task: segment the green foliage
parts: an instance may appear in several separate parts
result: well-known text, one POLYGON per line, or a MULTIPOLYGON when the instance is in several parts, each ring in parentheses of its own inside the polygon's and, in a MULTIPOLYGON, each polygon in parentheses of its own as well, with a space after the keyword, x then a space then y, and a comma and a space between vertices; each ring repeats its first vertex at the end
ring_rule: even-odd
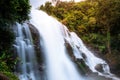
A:
POLYGON ((17 22, 22 23, 26 20, 30 19, 29 18, 28 13, 29 15, 30 9, 29 0, 1 0, 0 3, 0 73, 2 73, 6 75, 11 79, 9 80, 18 80, 14 74, 13 75, 12 71, 14 68, 14 66, 17 60, 14 56, 13 51, 13 50, 12 46, 15 38, 14 35, 12 28, 13 24, 17 22))
POLYGON ((19 80, 17 76, 12 73, 8 72, 4 72, 2 73, 9 77, 10 80, 19 80))
MULTIPOLYGON (((13 55, 12 47, 14 40, 14 35, 11 29, 9 28, 1 28, 0 26, 0 62, 5 62, 12 70, 13 68, 15 58, 12 58, 14 54, 13 55)), ((2 69, 2 68, 1 67, 1 69, 2 69)))
POLYGON ((14 41, 14 35, 11 29, 10 28, 6 28, 2 27, 4 28, 0 27, 0 50, 1 52, 5 50, 9 50, 14 41))
POLYGON ((2 55, 0 58, 0 73, 4 74, 6 76, 11 80, 19 80, 15 74, 12 73, 14 72, 11 72, 11 70, 9 66, 11 65, 8 66, 6 63, 7 62, 3 60, 5 57, 5 55, 2 55))
POLYGON ((51 15, 55 17, 69 28, 70 31, 74 31, 84 40, 88 43, 93 43, 95 47, 97 44, 100 51, 105 51, 102 49, 106 49, 107 46, 111 47, 111 45, 113 45, 113 47, 111 48, 118 49, 116 48, 120 45, 116 44, 117 45, 113 44, 116 40, 116 39, 118 40, 117 43, 120 43, 118 38, 119 38, 118 36, 120 32, 119 26, 120 26, 119 20, 120 18, 120 8, 119 10, 120 4, 119 6, 120 1, 118 0, 89 0, 85 1, 76 3, 72 2, 62 2, 58 1, 56 5, 57 6, 52 6, 50 3, 44 6, 42 4, 42 8, 39 9, 41 9, 47 12, 47 13, 50 12, 49 15, 51 15), (46 8, 47 8, 49 4, 49 10, 45 9, 46 8), (112 38, 111 36, 112 34, 112 38), (115 36, 116 34, 116 38, 115 36), (112 41, 112 44, 111 43, 112 41))
POLYGON ((26 19, 30 19, 29 18, 28 14, 30 10, 29 0, 1 0, 0 3, 0 27, 4 27, 2 26, 6 27, 4 26, 9 26, 9 25, 14 23, 17 22, 22 22, 26 20, 26 19))
POLYGON ((10 70, 6 63, 4 62, 0 62, 0 71, 4 72, 5 71, 10 71, 10 70))
POLYGON ((120 0, 99 0, 98 5, 97 11, 96 14, 97 12, 96 17, 97 22, 100 26, 101 24, 103 28, 106 32, 105 32, 107 39, 107 48, 109 53, 111 53, 111 49, 115 48, 116 46, 116 50, 120 42, 118 39, 117 44, 112 42, 115 42, 118 37, 119 37, 120 29, 120 22, 119 24, 120 18, 120 8, 119 10, 120 5, 118 4, 120 4, 120 0))
POLYGON ((115 34, 115 35, 119 33, 120 33, 120 27, 119 29, 120 23, 118 22, 120 19, 120 8, 119 10, 120 5, 118 4, 120 4, 120 0, 99 0, 98 5, 96 18, 98 22, 106 28, 107 26, 108 25, 110 29, 111 35, 115 34))
MULTIPOLYGON (((79 37, 81 37, 84 42, 91 46, 95 49, 96 49, 101 53, 107 56, 105 56, 109 62, 111 62, 111 58, 113 55, 113 62, 116 64, 120 64, 119 60, 118 60, 120 57, 120 46, 119 48, 120 42, 120 6, 120 0, 85 0, 87 1, 77 2, 78 3, 72 2, 64 2, 58 1, 56 5, 54 6, 53 6, 49 3, 50 4, 45 3, 50 6, 48 11, 46 4, 44 7, 42 4, 42 9, 40 6, 40 10, 41 9, 48 13, 56 18, 69 28, 70 31, 73 31, 77 33, 79 37), (112 54, 107 54, 110 53, 112 54)), ((118 68, 117 66, 114 67, 118 68)), ((111 64, 112 66, 112 63, 111 64)))
MULTIPOLYGON (((4 63, 8 66, 11 71, 14 69, 14 65, 18 62, 18 58, 16 58, 12 55, 15 55, 10 53, 8 55, 8 52, 3 52, 2 54, 1 52, 0 58, 1 66, 3 62, 4 63)), ((2 69, 2 68, 1 67, 1 69, 2 69)))
POLYGON ((105 45, 106 40, 105 36, 104 36, 100 34, 95 33, 91 33, 89 34, 85 34, 82 38, 86 43, 91 45, 94 49, 96 49, 102 53, 103 54, 105 54, 106 50, 106 43, 105 45))
POLYGON ((3 72, 0 72, 1 73, 8 77, 9 79, 10 80, 19 80, 17 76, 11 72, 4 71, 6 72, 1 71, 3 72))
POLYGON ((94 29, 96 22, 95 17, 94 19, 95 12, 95 8, 97 4, 95 3, 97 2, 92 3, 86 2, 81 2, 77 3, 71 2, 60 2, 58 1, 56 5, 57 6, 52 6, 50 3, 49 6, 51 6, 51 8, 49 10, 45 8, 48 8, 48 4, 47 2, 44 7, 43 5, 39 8, 45 11, 49 14, 52 15, 57 18, 71 30, 69 31, 74 31, 79 34, 83 34, 87 32, 85 31, 90 31, 86 29, 90 28, 89 29, 92 27, 94 29))
POLYGON ((47 11, 48 14, 52 14, 53 8, 54 8, 50 2, 46 2, 45 6, 47 7, 44 7, 43 4, 40 8, 43 10, 47 11))

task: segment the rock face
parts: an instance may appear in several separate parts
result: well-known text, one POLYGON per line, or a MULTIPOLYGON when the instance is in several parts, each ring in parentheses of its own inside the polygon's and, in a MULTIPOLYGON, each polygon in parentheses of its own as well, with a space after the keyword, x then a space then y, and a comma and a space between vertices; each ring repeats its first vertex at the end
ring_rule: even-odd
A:
POLYGON ((38 64, 38 69, 40 73, 41 76, 41 80, 45 80, 46 76, 43 74, 45 74, 45 70, 44 59, 42 49, 40 45, 40 38, 41 40, 39 32, 34 26, 35 25, 33 25, 28 22, 28 23, 31 33, 33 39, 34 49, 35 47, 35 51, 37 58, 36 56, 38 64))
POLYGON ((90 73, 86 75, 86 80, 112 80, 114 79, 103 77, 105 76, 101 76, 96 73, 90 73))
POLYGON ((79 69, 81 74, 85 76, 91 73, 92 73, 92 72, 87 65, 86 65, 84 60, 82 59, 76 59, 75 63, 76 63, 79 69))
POLYGON ((37 58, 38 63, 41 64, 43 63, 43 57, 42 50, 40 46, 40 38, 39 31, 33 26, 35 25, 33 25, 28 22, 28 23, 31 33, 33 40, 35 50, 37 58))
POLYGON ((100 72, 104 72, 102 64, 99 64, 95 66, 95 69, 100 72))
POLYGON ((70 44, 65 40, 65 45, 68 55, 71 57, 72 61, 75 61, 75 56, 73 54, 73 50, 70 44))
POLYGON ((0 74, 0 80, 10 80, 8 77, 1 73, 0 74))
POLYGON ((87 58, 86 57, 84 54, 83 52, 82 54, 83 58, 83 59, 77 59, 78 58, 75 58, 73 51, 73 50, 70 44, 65 40, 65 46, 68 54, 71 58, 71 60, 75 63, 79 70, 82 75, 86 75, 86 74, 91 72, 91 71, 87 65, 85 64, 84 60, 82 60, 87 58))

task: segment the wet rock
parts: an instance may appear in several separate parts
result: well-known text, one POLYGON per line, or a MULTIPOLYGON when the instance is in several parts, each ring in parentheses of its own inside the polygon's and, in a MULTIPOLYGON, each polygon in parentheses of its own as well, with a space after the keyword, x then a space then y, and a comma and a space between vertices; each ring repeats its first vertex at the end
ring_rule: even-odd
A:
POLYGON ((78 67, 78 70, 79 68, 80 72, 82 75, 86 75, 91 72, 91 71, 87 65, 86 65, 84 60, 82 59, 77 59, 76 63, 78 67))
POLYGON ((77 59, 77 63, 81 64, 84 68, 87 68, 87 65, 86 65, 84 60, 82 59, 77 59))
POLYGON ((102 64, 97 64, 95 67, 96 70, 100 72, 104 72, 102 64))
POLYGON ((98 75, 98 73, 90 73, 86 75, 86 80, 114 80, 110 78, 107 78, 103 76, 98 75))
POLYGON ((84 60, 85 58, 85 61, 87 57, 86 56, 84 53, 81 53, 81 54, 84 60))
POLYGON ((33 41, 34 46, 37 58, 37 60, 39 64, 43 63, 43 57, 42 50, 40 44, 40 38, 39 31, 35 28, 36 27, 28 22, 28 25, 30 29, 32 35, 33 41))
POLYGON ((45 64, 39 64, 39 71, 42 72, 46 69, 46 68, 45 64))
POLYGON ((8 77, 1 73, 0 74, 0 80, 10 80, 8 77))
MULTIPOLYGON (((85 54, 81 52, 81 54, 83 58, 84 59, 76 58, 75 58, 72 47, 71 46, 69 43, 69 41, 68 43, 66 39, 65 41, 65 45, 66 49, 72 60, 77 66, 79 70, 79 71, 82 75, 86 75, 87 73, 91 72, 91 71, 87 65, 86 65, 84 60, 87 58, 85 54)), ((78 48, 78 47, 77 46, 77 48, 78 48)))
POLYGON ((75 58, 72 47, 71 46, 67 41, 66 39, 65 42, 65 46, 68 53, 68 56, 69 54, 71 58, 74 62, 75 60, 75 58))
POLYGON ((114 65, 110 66, 110 71, 117 76, 120 77, 120 69, 119 71, 120 66, 117 66, 117 69, 116 66, 112 66, 114 65))

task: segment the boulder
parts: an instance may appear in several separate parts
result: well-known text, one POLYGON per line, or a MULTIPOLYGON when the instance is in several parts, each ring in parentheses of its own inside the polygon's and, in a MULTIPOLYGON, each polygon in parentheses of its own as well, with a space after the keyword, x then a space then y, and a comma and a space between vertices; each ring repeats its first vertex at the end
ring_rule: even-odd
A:
POLYGON ((96 70, 100 72, 104 72, 102 64, 97 64, 95 67, 96 70))

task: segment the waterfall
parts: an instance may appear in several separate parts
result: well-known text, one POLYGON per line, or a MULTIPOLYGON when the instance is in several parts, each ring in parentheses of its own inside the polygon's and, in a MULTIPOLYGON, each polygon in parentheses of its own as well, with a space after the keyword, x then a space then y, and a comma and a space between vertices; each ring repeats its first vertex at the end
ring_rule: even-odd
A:
POLYGON ((16 37, 16 38, 14 46, 16 50, 18 55, 18 59, 20 60, 18 65, 17 67, 17 71, 19 74, 19 79, 22 80, 39 80, 38 74, 39 74, 38 70, 37 69, 37 65, 35 53, 32 41, 31 33, 27 24, 25 23, 22 25, 17 23, 15 27, 14 26, 15 31, 14 29, 16 37))
POLYGON ((86 47, 83 43, 81 39, 73 32, 69 32, 69 30, 62 24, 50 16, 49 16, 44 12, 40 10, 32 9, 31 12, 31 18, 30 22, 38 29, 41 37, 42 38, 41 43, 45 58, 46 68, 46 72, 48 79, 49 80, 87 80, 83 77, 82 77, 76 68, 76 67, 70 59, 70 55, 69 57, 68 55, 65 44, 66 42, 69 43, 72 48, 73 52, 74 55, 76 59, 83 59, 85 63, 90 69, 93 72, 95 72, 99 74, 100 75, 107 77, 112 78, 116 80, 120 80, 114 76, 114 75, 110 73, 110 70, 108 64, 103 60, 93 55, 93 53, 89 50, 86 47), (101 72, 95 69, 95 68, 97 65, 101 65, 103 72, 101 72))
POLYGON ((64 44, 64 38, 61 34, 61 30, 60 28, 61 24, 57 22, 57 21, 50 17, 45 13, 41 11, 36 10, 32 10, 31 13, 31 18, 32 16, 31 22, 39 31, 40 35, 42 39, 42 46, 44 50, 43 50, 45 55, 46 67, 47 74, 48 80, 83 80, 82 76, 81 78, 80 76, 75 68, 75 67, 71 61, 70 60, 66 52, 64 44), (43 20, 40 20, 41 19, 43 20))
MULTIPOLYGON (((44 76, 47 78, 41 78, 41 74, 38 68, 38 66, 36 54, 35 52, 32 38, 31 33, 29 29, 29 27, 27 23, 22 24, 22 25, 17 23, 15 27, 15 32, 16 38, 14 46, 17 52, 19 58, 19 62, 17 66, 17 72, 20 80, 97 80, 93 78, 90 79, 85 76, 84 76, 79 72, 78 67, 77 67, 69 54, 69 50, 67 50, 66 45, 66 43, 70 45, 71 49, 76 60, 78 59, 81 60, 81 58, 84 62, 92 72, 97 73, 102 76, 109 78, 111 78, 114 80, 120 80, 119 78, 115 77, 116 76, 110 73, 109 65, 103 60, 93 55, 93 53, 89 50, 87 48, 83 43, 81 39, 73 32, 70 32, 67 28, 67 27, 62 24, 55 19, 50 16, 49 16, 44 12, 40 10, 34 9, 32 6, 30 17, 31 15, 30 24, 31 24, 39 31, 40 39, 40 46, 42 50, 42 54, 44 54, 44 63, 45 67, 44 72, 45 72, 44 76), (97 70, 95 66, 100 65, 102 69, 102 71, 97 70)), ((107 78, 103 79, 105 80, 107 78)))

